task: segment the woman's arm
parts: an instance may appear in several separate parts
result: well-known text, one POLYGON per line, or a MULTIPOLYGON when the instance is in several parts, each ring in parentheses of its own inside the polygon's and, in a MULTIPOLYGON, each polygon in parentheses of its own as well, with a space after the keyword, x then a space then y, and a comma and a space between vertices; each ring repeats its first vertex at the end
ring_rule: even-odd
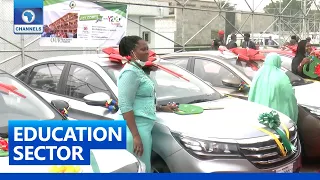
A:
POLYGON ((127 122, 127 125, 131 132, 133 137, 139 136, 139 133, 136 124, 134 116, 133 107, 134 102, 139 85, 140 82, 135 72, 129 70, 124 72, 123 72, 121 76, 118 81, 118 102, 119 108, 124 118, 127 122))

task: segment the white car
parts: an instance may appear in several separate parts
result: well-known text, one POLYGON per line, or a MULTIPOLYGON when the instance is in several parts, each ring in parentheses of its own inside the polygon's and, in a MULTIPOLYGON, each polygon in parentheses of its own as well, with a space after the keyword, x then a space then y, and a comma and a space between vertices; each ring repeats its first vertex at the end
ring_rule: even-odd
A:
MULTIPOLYGON (((27 120, 33 120, 37 119, 46 120, 69 120, 64 116, 57 111, 58 105, 61 101, 57 100, 51 101, 55 103, 50 103, 45 100, 30 88, 13 76, 0 70, 0 123, 0 137, 4 138, 8 138, 8 120, 16 119, 27 120), (14 88, 9 88, 13 86, 14 88)), ((145 165, 133 155, 126 150, 92 150, 101 173, 122 172, 137 173, 141 173, 145 172, 145 165)), ((50 166, 42 166, 9 165, 9 160, 8 156, 0 156, 0 173, 48 173, 50 166)), ((80 166, 83 172, 89 173, 93 171, 91 166, 80 166)), ((0 154, 6 153, 0 145, 0 154)))
MULTIPOLYGON (((175 102, 181 104, 193 104, 204 107, 215 108, 214 110, 205 110, 202 114, 190 115, 178 115, 174 113, 157 112, 157 118, 152 132, 153 144, 153 150, 151 160, 153 172, 279 172, 297 172, 301 166, 299 162, 301 152, 299 138, 296 127, 289 117, 279 113, 282 122, 286 125, 290 132, 290 140, 299 151, 290 153, 283 157, 279 154, 279 150, 273 138, 253 126, 264 126, 258 123, 258 118, 261 113, 271 112, 273 110, 258 104, 235 98, 223 96, 212 87, 191 73, 171 63, 160 61, 163 66, 181 75, 189 81, 174 76, 162 70, 151 72, 151 76, 155 80, 158 104, 164 105, 170 102, 175 102)), ((84 55, 78 55, 54 57, 35 61, 21 68, 13 74, 39 93, 44 98, 49 102, 55 99, 60 99, 66 101, 70 104, 69 117, 76 119, 96 119, 100 120, 117 119, 119 114, 109 112, 104 103, 109 99, 117 100, 118 92, 117 79, 122 68, 122 64, 111 62, 108 55, 98 54, 92 54, 84 55)))

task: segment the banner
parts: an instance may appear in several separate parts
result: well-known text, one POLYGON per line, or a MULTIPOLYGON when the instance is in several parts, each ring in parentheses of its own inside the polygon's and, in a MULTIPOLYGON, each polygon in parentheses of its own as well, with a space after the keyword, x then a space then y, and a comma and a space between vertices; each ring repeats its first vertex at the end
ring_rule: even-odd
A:
POLYGON ((72 1, 68 0, 44 0, 43 17, 44 31, 40 39, 40 46, 76 47, 100 47, 117 46, 122 38, 126 34, 127 22, 127 5, 119 5, 96 2, 81 1, 77 0, 72 1))
POLYGON ((95 155, 90 151, 96 149, 126 149, 126 121, 107 121, 91 120, 71 121, 51 120, 46 121, 14 120, 9 120, 8 127, 9 134, 8 141, 8 147, 9 165, 88 165, 93 164, 92 160, 95 155))

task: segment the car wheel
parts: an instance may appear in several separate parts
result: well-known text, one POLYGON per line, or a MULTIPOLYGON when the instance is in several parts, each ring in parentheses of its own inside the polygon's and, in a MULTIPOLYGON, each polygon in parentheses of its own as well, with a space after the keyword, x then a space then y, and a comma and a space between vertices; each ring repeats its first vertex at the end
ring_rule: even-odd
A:
POLYGON ((170 173, 170 171, 166 164, 165 163, 162 159, 156 159, 156 160, 152 162, 151 167, 153 173, 170 173))

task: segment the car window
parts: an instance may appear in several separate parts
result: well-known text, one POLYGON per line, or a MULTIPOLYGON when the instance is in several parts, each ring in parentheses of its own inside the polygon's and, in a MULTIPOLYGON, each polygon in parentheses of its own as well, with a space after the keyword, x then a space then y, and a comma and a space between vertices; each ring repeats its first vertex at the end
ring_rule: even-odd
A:
POLYGON ((171 59, 166 59, 168 60, 174 64, 175 64, 185 69, 187 69, 188 62, 189 58, 173 58, 171 59))
POLYGON ((8 120, 53 120, 64 119, 58 111, 57 111, 35 92, 33 91, 24 84, 14 77, 4 73, 0 73, 0 102, 1 106, 0 111, 0 134, 8 132, 8 120))
MULTIPOLYGON (((166 104, 169 102, 175 102, 183 104, 192 102, 197 101, 203 100, 207 101, 214 100, 221 98, 221 94, 220 94, 197 77, 188 71, 171 63, 171 61, 161 61, 160 64, 165 68, 178 74, 184 78, 178 78, 167 72, 162 70, 161 68, 156 71, 151 72, 150 76, 154 81, 156 88, 156 94, 159 104, 166 104)), ((107 73, 116 85, 120 73, 122 68, 121 66, 106 66, 102 67, 107 73)))
POLYGON ((64 94, 75 98, 81 99, 85 96, 93 93, 100 92, 104 92, 110 95, 110 93, 107 88, 98 76, 92 71, 84 67, 76 65, 71 65, 71 66, 66 84, 66 88, 65 89, 64 94))
MULTIPOLYGON (((236 68, 245 74, 249 79, 253 80, 253 79, 255 75, 258 71, 253 68, 243 61, 239 61, 235 59, 229 62, 236 68)), ((303 85, 306 83, 303 78, 294 74, 290 71, 287 69, 282 67, 281 69, 289 78, 293 86, 303 85)), ((263 61, 254 61, 256 62, 251 62, 251 64, 258 68, 261 68, 263 65, 263 61)))
POLYGON ((27 76, 30 69, 28 68, 24 70, 23 71, 16 75, 16 79, 17 78, 24 82, 25 81, 27 76))
POLYGON ((65 65, 66 64, 59 64, 52 63, 48 64, 45 64, 34 67, 30 74, 28 78, 28 82, 27 84, 31 87, 41 90, 58 93, 58 84, 61 77, 62 72, 65 65))
POLYGON ((233 75, 229 70, 222 66, 214 62, 208 60, 196 59, 195 62, 194 70, 194 74, 196 75, 205 81, 209 82, 214 86, 224 86, 222 82, 222 80, 226 78, 230 79, 239 78, 233 75))

